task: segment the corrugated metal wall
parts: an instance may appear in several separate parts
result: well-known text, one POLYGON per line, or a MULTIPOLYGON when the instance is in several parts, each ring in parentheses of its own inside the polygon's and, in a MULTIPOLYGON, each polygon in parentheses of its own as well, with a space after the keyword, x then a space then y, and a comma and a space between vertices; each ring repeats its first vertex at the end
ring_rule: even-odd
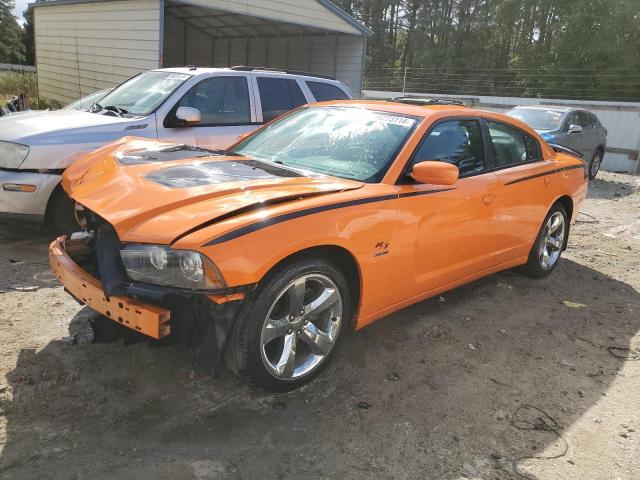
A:
POLYGON ((215 39, 174 16, 165 15, 163 65, 167 67, 188 65, 219 66, 247 65, 299 70, 334 76, 347 85, 355 95, 359 97, 361 89, 365 39, 361 36, 337 34, 294 36, 215 39))
POLYGON ((52 5, 35 8, 36 56, 39 92, 41 96, 67 103, 95 91, 117 85, 137 73, 159 67, 160 43, 160 0, 123 0, 115 2, 104 2, 52 5))
MULTIPOLYGON (((485 96, 449 95, 422 93, 413 93, 409 95, 439 98, 453 98, 462 100, 478 108, 502 112, 518 105, 536 105, 540 104, 574 106, 594 112, 608 131, 607 148, 602 166, 603 170, 633 173, 640 173, 640 103, 566 100, 537 98, 497 97, 485 96)), ((403 92, 380 91, 365 90, 363 97, 373 99, 391 98, 403 95, 403 92)))

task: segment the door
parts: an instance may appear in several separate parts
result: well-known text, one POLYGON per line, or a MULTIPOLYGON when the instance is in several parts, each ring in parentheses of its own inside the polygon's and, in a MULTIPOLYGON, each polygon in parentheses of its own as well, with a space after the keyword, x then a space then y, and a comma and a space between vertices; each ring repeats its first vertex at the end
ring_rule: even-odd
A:
POLYGON ((295 78, 287 77, 267 76, 258 74, 254 74, 255 84, 258 93, 256 100, 258 117, 259 121, 266 123, 293 109, 305 104, 309 103, 295 78))
POLYGON ((553 192, 557 190, 555 183, 561 181, 553 173, 556 167, 554 160, 544 160, 539 142, 531 135, 513 126, 494 120, 486 120, 485 124, 491 148, 491 161, 500 185, 498 202, 497 241, 495 246, 497 258, 501 263, 517 259, 528 255, 549 206, 553 200, 553 192))
POLYGON ((399 206, 402 216, 406 218, 400 238, 416 239, 410 244, 413 249, 414 295, 424 293, 486 269, 494 265, 493 250, 496 239, 495 227, 497 212, 497 192, 499 187, 496 175, 487 169, 485 143, 479 118, 441 121, 428 132, 412 158, 410 165, 429 160, 443 161, 457 165, 460 171, 460 179, 453 186, 439 186, 420 184, 407 180, 401 180, 399 206))
POLYGON ((158 138, 164 140, 195 145, 205 148, 221 149, 233 144, 241 134, 250 132, 256 129, 258 125, 256 119, 251 85, 246 76, 210 76, 202 80, 192 87, 169 111, 164 119, 158 119, 158 138), (179 107, 188 107, 195 108, 200 112, 201 118, 200 123, 190 126, 184 126, 176 119, 176 112, 179 107))

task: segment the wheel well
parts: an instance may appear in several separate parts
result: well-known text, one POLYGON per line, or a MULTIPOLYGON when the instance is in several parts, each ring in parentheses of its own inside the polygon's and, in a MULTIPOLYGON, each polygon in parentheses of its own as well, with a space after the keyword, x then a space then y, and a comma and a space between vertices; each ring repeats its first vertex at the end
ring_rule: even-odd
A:
POLYGON ((571 220, 573 217, 573 201, 571 197, 567 195, 565 195, 556 200, 555 204, 561 204, 565 209, 567 213, 568 217, 568 222, 565 237, 564 243, 563 250, 566 250, 569 232, 571 224, 571 220))
POLYGON ((54 189, 49 197, 45 211, 45 222, 51 222, 52 220, 51 215, 52 217, 52 210, 56 200, 57 200, 58 196, 64 193, 60 183, 54 188, 54 189))
POLYGON ((283 267, 302 258, 312 257, 322 259, 335 265, 345 276, 350 289, 350 298, 353 308, 352 327, 355 327, 355 320, 357 312, 359 308, 361 292, 361 273, 357 262, 353 255, 345 248, 335 245, 323 245, 305 249, 290 255, 279 262, 270 269, 270 272, 283 267))

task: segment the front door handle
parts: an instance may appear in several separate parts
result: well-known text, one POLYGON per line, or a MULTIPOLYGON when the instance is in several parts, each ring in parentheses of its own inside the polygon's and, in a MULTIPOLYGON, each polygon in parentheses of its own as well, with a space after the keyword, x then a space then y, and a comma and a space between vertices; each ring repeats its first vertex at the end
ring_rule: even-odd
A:
POLYGON ((487 195, 485 195, 483 199, 483 203, 486 205, 490 205, 495 201, 496 197, 495 195, 491 194, 487 195))

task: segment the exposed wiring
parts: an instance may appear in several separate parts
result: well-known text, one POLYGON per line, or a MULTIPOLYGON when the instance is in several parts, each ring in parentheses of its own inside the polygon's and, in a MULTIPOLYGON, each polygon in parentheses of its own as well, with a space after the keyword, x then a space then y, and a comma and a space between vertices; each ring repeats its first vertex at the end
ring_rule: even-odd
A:
POLYGON ((525 472, 521 472, 517 464, 521 461, 530 459, 547 460, 560 458, 566 455, 569 450, 569 443, 560 433, 560 426, 558 422, 543 410, 535 406, 528 404, 523 404, 517 408, 511 417, 511 424, 515 429, 527 431, 532 430, 539 431, 550 432, 557 436, 564 444, 562 452, 555 455, 547 455, 523 456, 514 458, 513 463, 513 470, 519 476, 526 479, 532 480, 535 478, 525 472))
POLYGON ((592 224, 599 223, 599 220, 595 217, 589 214, 583 212, 579 212, 578 215, 582 215, 587 217, 591 219, 591 221, 585 220, 580 220, 579 217, 576 221, 576 223, 581 223, 592 224))

